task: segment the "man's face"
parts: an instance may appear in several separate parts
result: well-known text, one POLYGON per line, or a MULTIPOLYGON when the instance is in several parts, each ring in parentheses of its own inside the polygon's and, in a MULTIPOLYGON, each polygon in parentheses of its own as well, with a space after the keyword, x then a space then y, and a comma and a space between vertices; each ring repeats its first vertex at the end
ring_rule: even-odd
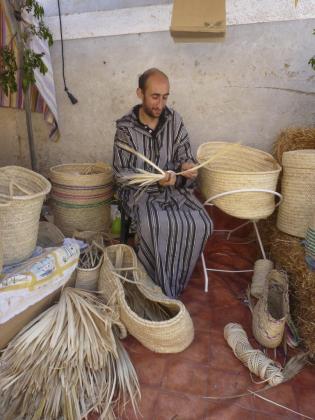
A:
POLYGON ((144 92, 140 89, 138 89, 138 96, 141 97, 143 110, 146 114, 152 118, 159 118, 164 109, 166 105, 169 94, 169 84, 168 80, 164 77, 160 75, 153 75, 146 81, 146 86, 144 92))

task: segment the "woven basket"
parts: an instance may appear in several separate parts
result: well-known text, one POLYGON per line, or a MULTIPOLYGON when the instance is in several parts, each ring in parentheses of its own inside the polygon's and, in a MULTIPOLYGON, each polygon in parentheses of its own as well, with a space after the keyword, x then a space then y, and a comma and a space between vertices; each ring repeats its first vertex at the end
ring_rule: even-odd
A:
POLYGON ((43 202, 51 187, 49 181, 39 174, 25 168, 14 166, 0 167, 0 222, 1 240, 3 252, 3 264, 6 265, 16 263, 28 258, 33 252, 36 246, 40 214, 43 202))
POLYGON ((54 222, 62 231, 66 236, 71 236, 75 230, 89 231, 87 230, 98 231, 108 230, 110 223, 110 205, 113 195, 113 174, 112 167, 104 163, 89 164, 88 162, 81 164, 68 164, 55 166, 50 169, 50 176, 53 186, 52 191, 54 222))
POLYGON ((39 226, 37 244, 38 245, 45 248, 48 247, 53 247, 60 246, 62 245, 64 240, 64 236, 57 226, 56 226, 52 223, 44 221, 40 221, 42 222, 39 222, 39 226))
POLYGON ((251 287, 250 291, 251 295, 257 298, 259 298, 262 296, 264 289, 265 282, 267 277, 270 272, 274 267, 274 265, 272 261, 268 259, 257 259, 254 265, 254 271, 252 279, 251 287))
POLYGON ((281 192, 283 196, 283 201, 279 208, 277 223, 278 229, 293 236, 305 237, 307 229, 312 218, 315 201, 315 150, 298 150, 294 151, 285 152, 282 157, 283 167, 283 176, 281 186, 281 192))
POLYGON ((288 282, 285 274, 276 270, 272 270, 268 276, 264 286, 263 296, 258 301, 253 310, 252 324, 253 334, 256 340, 262 345, 267 348, 277 348, 281 343, 283 336, 286 320, 289 313, 288 282))
MULTIPOLYGON (((200 188, 202 193, 208 200, 220 194, 233 191, 251 189, 267 190, 271 192, 238 192, 221 197, 213 200, 214 204, 226 213, 237 218, 256 220, 266 218, 273 213, 275 206, 276 185, 281 168, 274 158, 269 154, 260 150, 245 146, 238 146, 240 147, 227 149, 227 151, 212 162, 200 169, 199 174, 200 188)), ((197 159, 201 163, 224 147, 230 143, 218 142, 203 143, 198 149, 197 154, 197 159)))
POLYGON ((98 289, 98 282, 100 274, 101 266, 103 261, 102 257, 97 265, 97 266, 91 269, 87 269, 79 268, 79 266, 76 270, 76 280, 75 287, 91 291, 97 291, 98 289))
POLYGON ((181 352, 191 344, 194 336, 194 330, 191 318, 183 303, 177 300, 170 299, 164 295, 161 289, 153 283, 138 260, 133 249, 126 245, 113 245, 105 249, 104 256, 104 261, 101 270, 99 285, 99 289, 103 294, 108 304, 117 305, 120 313, 121 320, 131 335, 138 339, 143 345, 154 352, 165 353, 174 353, 181 352), (127 303, 124 288, 120 279, 114 273, 122 275, 126 274, 133 279, 142 295, 144 300, 159 303, 171 313, 170 319, 159 322, 151 321, 144 319, 132 310, 127 303))

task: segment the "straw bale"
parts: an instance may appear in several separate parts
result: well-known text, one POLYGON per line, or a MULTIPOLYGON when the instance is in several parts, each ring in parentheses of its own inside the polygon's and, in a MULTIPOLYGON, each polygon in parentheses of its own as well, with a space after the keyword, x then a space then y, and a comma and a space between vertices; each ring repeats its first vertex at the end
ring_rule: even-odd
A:
POLYGON ((313 359, 315 358, 315 272, 310 271, 305 261, 305 250, 299 238, 283 233, 276 228, 275 221, 275 216, 265 221, 261 222, 259 227, 264 245, 268 251, 277 268, 285 270, 288 274, 289 282, 290 304, 291 314, 300 336, 306 349, 310 352, 313 359))
POLYGON ((282 164, 282 156, 284 152, 302 149, 315 149, 315 128, 299 128, 293 127, 282 131, 279 135, 275 142, 273 146, 272 154, 279 163, 282 164))

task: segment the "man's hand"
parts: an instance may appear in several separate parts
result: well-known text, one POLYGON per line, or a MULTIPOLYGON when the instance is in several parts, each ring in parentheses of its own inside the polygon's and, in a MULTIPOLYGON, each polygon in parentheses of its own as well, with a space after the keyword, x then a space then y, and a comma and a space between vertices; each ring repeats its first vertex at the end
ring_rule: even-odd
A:
MULTIPOLYGON (((188 178, 186 179, 192 179, 196 178, 198 174, 198 170, 193 170, 186 173, 181 176, 188 178)), ((181 171, 185 171, 189 169, 194 168, 196 165, 194 163, 188 162, 184 162, 181 166, 181 171)))
POLYGON ((174 172, 172 171, 168 171, 165 173, 165 177, 161 180, 159 182, 160 185, 164 187, 166 186, 170 186, 175 185, 176 180, 176 176, 174 172))

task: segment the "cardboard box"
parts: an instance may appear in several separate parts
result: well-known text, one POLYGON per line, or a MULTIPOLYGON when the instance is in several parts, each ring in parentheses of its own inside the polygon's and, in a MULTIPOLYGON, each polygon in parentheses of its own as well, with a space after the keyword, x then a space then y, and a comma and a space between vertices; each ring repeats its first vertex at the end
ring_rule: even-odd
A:
MULTIPOLYGON (((17 334, 31 321, 36 318, 39 314, 43 312, 59 300, 60 295, 62 287, 59 288, 47 296, 43 299, 36 303, 14 317, 10 319, 6 322, 0 325, 0 349, 4 349, 11 339, 17 334)), ((75 271, 67 282, 64 287, 74 287, 75 281, 75 271)))
POLYGON ((223 40, 224 38, 226 27, 226 19, 225 0, 174 0, 172 18, 170 30, 171 34, 175 41, 182 42, 202 42, 223 40))

